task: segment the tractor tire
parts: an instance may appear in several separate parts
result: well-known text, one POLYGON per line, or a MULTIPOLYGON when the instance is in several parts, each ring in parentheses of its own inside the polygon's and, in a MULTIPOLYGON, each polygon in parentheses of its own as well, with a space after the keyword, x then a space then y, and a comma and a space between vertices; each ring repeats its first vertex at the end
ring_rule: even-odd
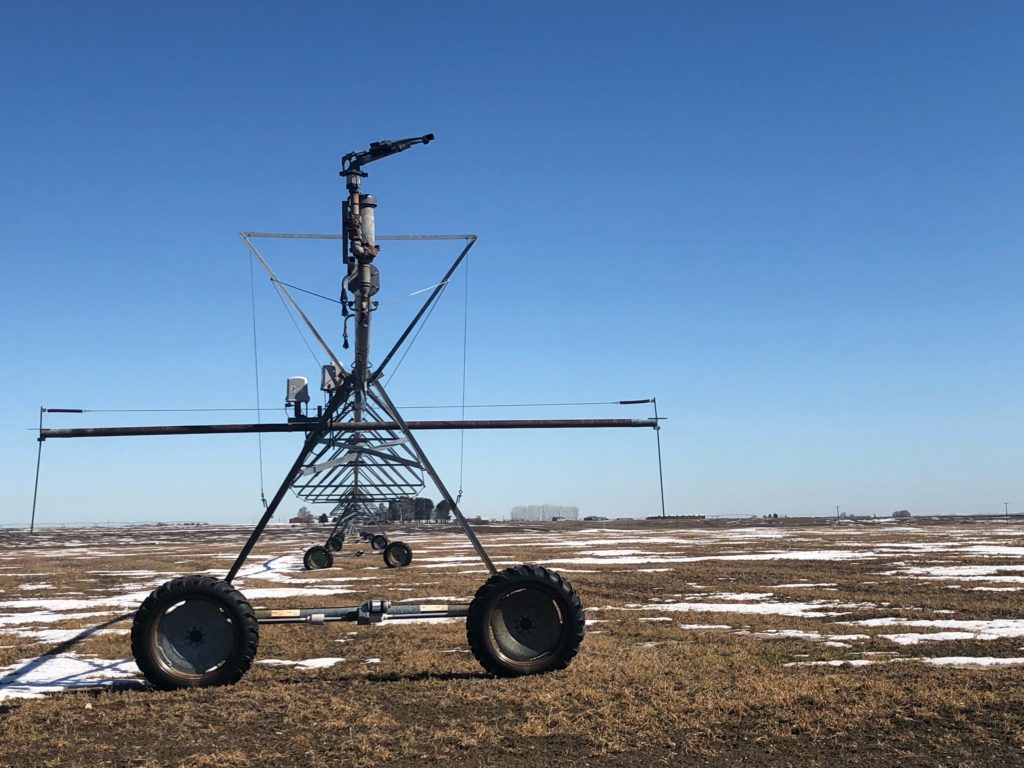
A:
POLYGON ((370 539, 371 547, 377 551, 382 551, 388 546, 389 542, 385 535, 379 534, 374 534, 370 539))
POLYGON ((315 545, 306 551, 303 558, 303 563, 306 570, 314 570, 328 568, 332 567, 334 559, 331 550, 321 545, 315 545))
POLYGON ((242 594, 227 582, 208 576, 185 576, 167 582, 149 595, 136 613, 131 631, 131 648, 135 661, 145 677, 155 688, 166 690, 223 685, 237 682, 253 664, 258 645, 259 629, 252 607, 242 594))
POLYGON ((566 668, 579 651, 585 633, 585 618, 581 600, 569 582, 556 572, 537 565, 521 565, 501 571, 490 578, 477 592, 469 607, 466 626, 469 646, 481 666, 489 673, 505 677, 537 674, 566 668))
POLYGON ((335 552, 340 551, 343 547, 344 541, 344 537, 339 534, 335 534, 328 539, 327 548, 335 552))
POLYGON ((408 566, 412 562, 413 554, 411 547, 406 543, 399 541, 395 541, 388 544, 385 548, 383 554, 383 559, 388 568, 399 568, 408 566))

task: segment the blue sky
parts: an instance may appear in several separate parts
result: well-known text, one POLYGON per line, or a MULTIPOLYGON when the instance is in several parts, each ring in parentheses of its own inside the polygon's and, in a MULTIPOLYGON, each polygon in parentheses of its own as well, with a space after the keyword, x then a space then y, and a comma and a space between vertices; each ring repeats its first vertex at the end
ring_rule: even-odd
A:
MULTIPOLYGON (((255 403, 248 262, 240 230, 333 231, 339 226, 339 156, 378 139, 434 132, 438 141, 373 166, 365 188, 379 197, 378 232, 476 232, 466 310, 461 272, 391 384, 393 398, 407 406, 460 402, 463 311, 469 323, 468 403, 603 401, 658 395, 669 512, 713 515, 854 512, 993 512, 1024 507, 1020 466, 1024 112, 1024 11, 1018 3, 398 3, 377 15, 360 4, 225 4, 35 3, 9 6, 0 32, 2 265, 0 345, 7 374, 0 383, 0 525, 24 524, 30 509, 38 407, 129 408, 250 407, 255 403)), ((260 512, 256 438, 202 437, 46 442, 39 507, 41 522, 198 519, 248 521, 260 512)), ((654 435, 650 431, 467 433, 463 485, 468 513, 500 517, 520 503, 576 504, 583 514, 642 516, 658 512, 654 435)), ((388 244, 379 260, 383 286, 374 336, 380 353, 418 306, 407 294, 435 282, 457 251, 456 246, 388 244)), ((256 287, 263 405, 279 406, 288 375, 316 376, 317 367, 263 278, 256 287)), ((284 280, 331 294, 337 282, 337 250, 329 244, 269 244, 264 251, 284 280)), ((242 419, 231 414, 89 414, 51 419, 63 425, 242 419)), ((477 417, 647 415, 648 410, 602 407, 472 411, 477 417)), ((268 494, 289 464, 299 438, 279 435, 263 441, 268 494)), ((451 485, 459 486, 459 436, 432 434, 423 441, 451 485)), ((341 326, 329 303, 307 300, 319 323, 336 338, 341 326)))

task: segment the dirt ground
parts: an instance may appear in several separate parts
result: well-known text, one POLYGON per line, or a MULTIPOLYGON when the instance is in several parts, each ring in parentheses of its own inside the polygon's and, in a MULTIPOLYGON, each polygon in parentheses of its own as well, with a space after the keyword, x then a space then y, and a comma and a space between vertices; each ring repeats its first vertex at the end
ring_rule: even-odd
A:
MULTIPOLYGON (((570 578, 587 608, 588 629, 581 653, 564 672, 510 680, 487 677, 468 651, 463 621, 261 627, 258 661, 240 683, 229 687, 165 693, 146 688, 129 654, 131 613, 154 587, 178 574, 224 573, 249 531, 240 527, 146 527, 0 532, 0 766, 217 766, 370 766, 423 763, 462 766, 962 766, 1024 765, 1024 539, 1024 522, 959 520, 800 525, 791 521, 481 526, 478 533, 499 567, 538 561, 570 578)), ((302 571, 301 551, 324 537, 320 531, 273 526, 235 583, 257 607, 355 605, 371 596, 409 602, 429 597, 468 601, 487 574, 454 528, 408 528, 397 535, 412 545, 415 559, 408 569, 385 569, 378 554, 339 558, 332 570, 302 571)))

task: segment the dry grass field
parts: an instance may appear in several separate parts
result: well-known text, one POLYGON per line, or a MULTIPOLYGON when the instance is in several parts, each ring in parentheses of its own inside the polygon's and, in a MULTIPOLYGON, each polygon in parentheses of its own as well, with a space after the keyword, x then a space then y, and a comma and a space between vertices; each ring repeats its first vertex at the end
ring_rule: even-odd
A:
MULTIPOLYGON (((510 681, 487 677, 468 652, 462 619, 377 625, 263 626, 257 663, 238 685, 165 694, 145 688, 129 655, 130 614, 155 585, 187 572, 223 574, 248 532, 240 527, 162 527, 0 532, 0 766, 32 766, 370 766, 429 763, 456 766, 837 766, 1024 766, 1024 525, 1009 521, 913 522, 908 524, 734 524, 482 527, 479 534, 499 566, 535 561, 557 569, 573 581, 587 608, 588 632, 582 651, 567 671, 510 681)), ((377 555, 340 559, 330 571, 303 572, 300 552, 322 537, 309 531, 279 526, 268 532, 236 583, 256 606, 352 605, 370 596, 413 601, 425 597, 469 598, 486 577, 468 544, 453 530, 411 529, 401 535, 416 552, 411 568, 388 570, 377 555)))

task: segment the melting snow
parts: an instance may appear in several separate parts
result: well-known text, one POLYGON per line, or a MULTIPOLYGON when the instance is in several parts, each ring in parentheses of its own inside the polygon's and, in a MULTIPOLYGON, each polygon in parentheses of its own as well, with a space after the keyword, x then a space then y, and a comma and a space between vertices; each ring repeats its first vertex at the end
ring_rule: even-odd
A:
POLYGON ((725 612, 756 614, 766 614, 801 617, 821 618, 831 616, 842 615, 842 612, 820 610, 829 605, 818 603, 796 603, 774 602, 750 603, 716 603, 678 602, 676 603, 652 604, 642 606, 642 610, 663 611, 725 612))
POLYGON ((67 653, 22 660, 0 670, 0 700, 8 698, 40 698, 44 694, 75 688, 117 685, 140 685, 138 669, 132 659, 112 660, 82 656, 72 653, 67 653))
POLYGON ((938 665, 971 666, 1000 666, 1024 664, 1024 658, 1002 657, 936 657, 934 658, 922 659, 927 663, 938 665))
POLYGON ((257 660, 257 663, 269 665, 293 666, 299 669, 308 669, 327 668, 346 660, 342 657, 326 657, 322 658, 315 658, 298 661, 281 659, 267 659, 257 660))
POLYGON ((882 634, 878 636, 901 645, 913 645, 924 642, 967 640, 978 640, 982 641, 1024 636, 1024 620, 1016 619, 975 620, 937 619, 906 619, 894 617, 887 617, 846 622, 863 626, 905 628, 933 628, 946 631, 930 632, 907 632, 882 634))

